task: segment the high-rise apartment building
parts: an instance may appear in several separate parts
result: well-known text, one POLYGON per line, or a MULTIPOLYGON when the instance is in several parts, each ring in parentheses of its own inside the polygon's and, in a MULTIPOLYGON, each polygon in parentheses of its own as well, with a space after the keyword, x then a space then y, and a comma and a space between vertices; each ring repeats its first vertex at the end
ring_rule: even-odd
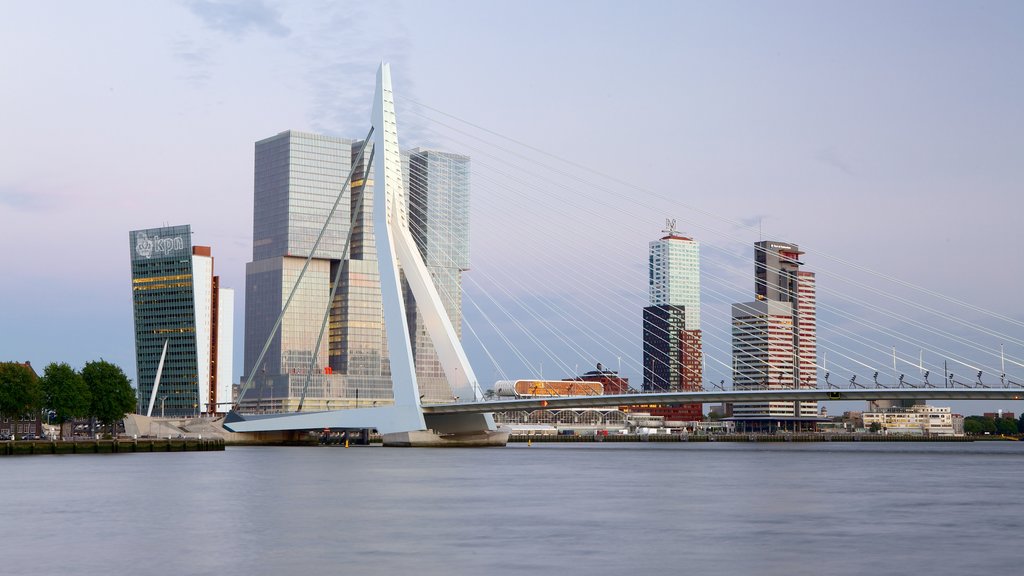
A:
MULTIPOLYGON (((675 231, 674 222, 670 220, 665 231, 667 235, 649 244, 649 289, 650 305, 643 310, 643 351, 644 389, 650 391, 701 390, 703 377, 700 320, 700 273, 699 243, 693 239, 679 234, 675 231)), ((700 404, 688 404, 679 408, 686 408, 685 419, 689 421, 701 420, 702 408, 700 404)))
MULTIPOLYGON (((755 290, 757 301, 732 305, 733 384, 736 390, 764 388, 773 389, 817 388, 816 340, 816 289, 814 273, 800 270, 802 253, 797 245, 774 241, 763 241, 755 243, 755 290)), ((747 429, 774 429, 780 426, 793 429, 812 428, 818 416, 817 402, 772 401, 753 403, 734 403, 733 418, 747 429)))
MULTIPOLYGON (((385 333, 373 219, 373 172, 368 164, 373 144, 358 158, 363 142, 290 130, 256 143, 253 263, 247 264, 247 281, 245 373, 254 375, 252 387, 245 395, 245 407, 277 411, 294 411, 303 395, 308 409, 330 409, 388 403, 392 400, 390 367, 385 333), (341 202, 259 367, 255 363, 327 217, 353 167, 350 200, 341 202), (320 328, 329 306, 327 333, 320 339, 320 328), (329 302, 335 277, 340 278, 333 301, 329 302), (344 246, 351 227, 351 238, 347 253, 344 246)), ((407 204, 411 229, 456 329, 461 329, 461 272, 468 268, 468 157, 440 152, 415 150, 405 154, 407 204)), ((422 323, 417 321, 411 294, 407 292, 407 311, 418 377, 425 402, 453 399, 422 323)))
POLYGON ((702 383, 702 362, 700 320, 700 297, 699 242, 676 233, 673 221, 669 221, 667 235, 649 244, 649 287, 650 305, 644 309, 644 390, 700 390, 702 383))
POLYGON ((186 225, 134 231, 130 232, 133 302, 135 327, 139 412, 146 413, 152 399, 159 402, 159 412, 168 416, 185 416, 226 411, 231 403, 233 338, 233 290, 220 287, 219 277, 214 275, 214 262, 209 246, 192 246, 190 227, 186 225), (167 349, 155 398, 153 393, 160 361, 167 349))

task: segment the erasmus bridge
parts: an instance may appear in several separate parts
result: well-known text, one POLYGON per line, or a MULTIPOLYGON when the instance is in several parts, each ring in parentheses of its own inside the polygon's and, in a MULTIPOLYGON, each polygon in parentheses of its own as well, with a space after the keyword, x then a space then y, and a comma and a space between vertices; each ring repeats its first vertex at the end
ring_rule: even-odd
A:
MULTIPOLYGON (((515 410, 590 408, 688 403, 793 401, 800 402, 834 401, 1021 400, 1024 388, 1006 375, 1006 359, 1000 350, 1000 368, 998 384, 983 382, 980 365, 957 355, 953 361, 978 374, 973 382, 958 381, 944 366, 941 384, 930 383, 924 361, 914 362, 892 355, 893 382, 879 382, 879 369, 848 347, 837 344, 832 348, 833 354, 875 374, 871 385, 858 384, 854 375, 843 387, 832 384, 826 358, 824 385, 763 386, 728 389, 723 384, 689 391, 500 399, 487 399, 444 305, 440 287, 434 281, 410 231, 403 170, 389 64, 384 63, 378 71, 370 131, 359 152, 359 162, 370 147, 368 166, 372 167, 377 200, 372 207, 393 403, 335 410, 302 411, 301 401, 296 412, 272 414, 244 414, 236 409, 228 414, 224 426, 234 432, 274 432, 331 429, 375 429, 385 436, 385 445, 503 445, 509 435, 495 427, 493 412, 515 410), (401 278, 405 278, 452 393, 450 402, 425 401, 417 377, 401 278), (897 359, 921 370, 921 382, 912 382, 898 374, 897 359)), ((343 198, 351 198, 352 172, 335 202, 335 210, 343 198)), ((911 337, 882 328, 882 333, 906 343, 920 343, 911 337)), ((243 384, 238 403, 252 387, 252 370, 243 384)), ((329 222, 325 222, 306 262, 312 258, 329 222)), ((270 346, 273 334, 269 336, 255 365, 259 365, 270 346)), ((273 331, 278 330, 292 296, 284 304, 273 331)), ((542 324, 553 311, 532 313, 542 324)), ((964 336, 950 336, 977 350, 964 336)), ((322 340, 327 321, 326 311, 319 336, 322 340)), ((883 349, 879 341, 868 339, 876 350, 883 349)), ((912 319, 895 315, 896 320, 917 323, 912 319)), ((983 328, 986 335, 1003 335, 983 328)), ((856 318, 850 318, 851 323, 863 323, 856 318)), ((316 366, 315 352, 310 371, 316 366)), ((304 266, 295 287, 306 271, 304 266)), ((1024 366, 1011 358, 1010 364, 1024 366)), ((850 330, 837 325, 836 331, 850 330)))

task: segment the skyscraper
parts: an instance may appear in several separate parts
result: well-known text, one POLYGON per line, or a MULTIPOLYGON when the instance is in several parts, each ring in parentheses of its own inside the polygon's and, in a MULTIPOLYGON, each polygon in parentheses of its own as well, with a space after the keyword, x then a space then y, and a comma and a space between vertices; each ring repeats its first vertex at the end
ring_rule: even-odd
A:
MULTIPOLYGON (((691 238, 680 235, 675 230, 674 221, 670 220, 665 231, 667 235, 649 244, 649 293, 651 305, 643 310, 643 349, 644 389, 650 391, 700 390, 702 386, 702 360, 700 318, 700 292, 699 243, 691 238)), ((679 418, 686 420, 701 420, 701 404, 683 405, 686 413, 679 418)))
MULTIPOLYGON (((733 304, 732 311, 733 380, 735 389, 785 389, 816 388, 816 290, 814 273, 801 270, 799 257, 803 254, 795 244, 772 241, 762 241, 755 244, 755 291, 757 298, 754 302, 733 304)), ((754 403, 737 403, 733 405, 733 418, 748 428, 771 429, 780 426, 795 429, 812 428, 819 411, 816 402, 771 401, 754 403)))
MULTIPOLYGON (((295 410, 304 394, 308 408, 330 409, 391 402, 392 396, 373 220, 373 175, 368 165, 372 143, 357 164, 361 141, 288 131, 256 143, 253 263, 247 264, 246 344, 245 359, 246 375, 254 373, 253 385, 245 398, 246 407, 280 411, 295 410), (351 200, 341 202, 259 367, 254 364, 352 167, 351 200), (327 333, 316 347, 327 304, 330 308, 327 333), (334 277, 340 277, 334 299, 329 303, 334 277), (347 254, 344 246, 351 227, 351 239, 347 254), (317 360, 310 372, 314 348, 317 360)), ((414 181, 407 195, 410 227, 457 330, 461 325, 461 271, 468 268, 468 157, 440 152, 415 150, 405 154, 406 182, 414 181)), ((407 311, 417 371, 425 401, 450 401, 452 397, 425 331, 417 320, 411 294, 407 294, 407 311)))
MULTIPOLYGON (((410 230, 457 335, 461 338, 462 313, 461 298, 461 276, 469 267, 469 184, 470 160, 467 156, 440 151, 417 148, 404 154, 403 163, 406 173, 404 180, 406 184, 410 230)), ((442 402, 452 400, 452 394, 433 345, 407 285, 403 283, 410 335, 419 386, 426 402, 442 402)))
POLYGON ((152 400, 159 400, 159 412, 169 416, 185 416, 226 411, 231 399, 233 339, 233 290, 220 287, 219 278, 215 274, 210 246, 192 246, 190 227, 186 225, 134 231, 130 232, 130 239, 139 405, 138 411, 145 414, 152 400), (165 345, 166 351, 156 397, 152 393, 165 345))
MULTIPOLYGON (((246 391, 246 405, 261 410, 294 410, 304 395, 312 399, 348 398, 341 376, 334 377, 331 364, 342 360, 336 352, 345 329, 341 306, 330 305, 333 313, 327 335, 320 337, 320 328, 329 303, 334 274, 345 257, 345 242, 353 219, 351 198, 355 198, 356 188, 340 202, 276 332, 273 327, 349 175, 354 155, 353 140, 287 130, 255 144, 253 243, 253 261, 246 266, 246 288, 245 379, 253 375, 252 390, 246 391), (263 359, 256 364, 270 333, 274 333, 263 359)), ((342 283, 351 288, 353 275, 360 274, 357 265, 344 270, 342 283)), ((378 308, 368 321, 368 325, 379 324, 379 296, 375 302, 370 294, 368 306, 378 308)), ((382 397, 364 386, 363 397, 382 397)), ((342 290, 335 297, 342 299, 342 290)))

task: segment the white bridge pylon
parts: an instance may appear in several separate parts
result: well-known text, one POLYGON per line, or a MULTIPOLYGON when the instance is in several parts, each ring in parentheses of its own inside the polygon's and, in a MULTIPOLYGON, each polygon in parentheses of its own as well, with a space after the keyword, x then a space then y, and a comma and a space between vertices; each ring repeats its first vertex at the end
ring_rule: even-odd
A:
POLYGON ((379 200, 374 203, 373 218, 377 250, 385 330, 387 339, 394 400, 393 406, 310 413, 235 417, 227 419, 224 426, 235 432, 247 432, 336 428, 375 428, 383 434, 432 430, 442 434, 485 434, 496 429, 490 413, 454 414, 424 414, 416 374, 399 272, 403 271, 454 396, 473 401, 482 400, 482 392, 464 351, 409 229, 393 93, 389 64, 383 62, 378 70, 371 121, 374 147, 374 195, 379 200))

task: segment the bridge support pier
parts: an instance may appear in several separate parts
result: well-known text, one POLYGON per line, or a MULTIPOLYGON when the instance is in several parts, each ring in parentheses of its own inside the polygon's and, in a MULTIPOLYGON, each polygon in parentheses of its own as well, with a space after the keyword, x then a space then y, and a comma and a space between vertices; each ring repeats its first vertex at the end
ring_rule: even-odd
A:
POLYGON ((473 447, 506 446, 509 436, 509 432, 497 432, 491 413, 431 414, 424 414, 424 419, 428 430, 382 434, 384 446, 419 447, 473 447))
POLYGON ((382 435, 384 446, 397 447, 505 447, 508 441, 509 432, 487 431, 487 430, 463 433, 442 433, 432 430, 423 431, 401 432, 382 435))

